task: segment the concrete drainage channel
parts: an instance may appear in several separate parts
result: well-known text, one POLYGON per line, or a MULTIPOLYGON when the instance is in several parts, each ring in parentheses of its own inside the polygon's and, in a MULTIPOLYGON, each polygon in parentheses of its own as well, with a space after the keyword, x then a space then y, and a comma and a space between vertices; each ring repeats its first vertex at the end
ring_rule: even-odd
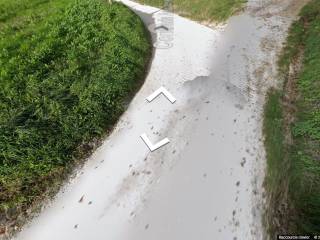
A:
MULTIPOLYGON (((262 141, 261 118, 264 92, 276 77, 276 58, 293 15, 267 14, 261 8, 261 4, 269 1, 249 1, 247 11, 238 16, 232 17, 224 28, 212 29, 173 14, 171 21, 164 11, 125 0, 121 1, 139 14, 149 28, 154 30, 153 38, 155 49, 151 68, 144 85, 135 97, 113 132, 90 158, 86 164, 45 209, 27 225, 15 239, 22 240, 85 240, 89 239, 102 240, 146 240, 181 239, 188 240, 235 239, 256 240, 263 239, 263 230, 261 222, 263 209, 264 150, 262 141), (164 92, 167 96, 155 97, 164 92), (172 28, 168 25, 172 21, 172 28)), ((278 4, 269 2, 268 7, 277 8, 278 4)))

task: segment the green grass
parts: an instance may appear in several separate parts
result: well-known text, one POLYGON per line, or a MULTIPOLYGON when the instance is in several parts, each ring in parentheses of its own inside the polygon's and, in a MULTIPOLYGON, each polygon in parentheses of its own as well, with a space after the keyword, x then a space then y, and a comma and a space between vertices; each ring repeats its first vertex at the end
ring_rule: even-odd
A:
POLYGON ((265 137, 265 146, 267 155, 268 163, 268 171, 267 181, 273 188, 278 186, 280 180, 282 180, 278 178, 280 171, 285 167, 285 163, 282 161, 284 158, 284 147, 283 124, 283 111, 282 107, 280 103, 281 96, 281 92, 275 89, 271 89, 268 94, 268 100, 265 106, 265 115, 264 132, 267 133, 265 137))
MULTIPOLYGON (((181 15, 185 17, 191 18, 200 21, 204 21, 217 22, 224 21, 230 16, 243 7, 243 4, 247 2, 247 0, 172 0, 174 8, 174 11, 181 15)), ((144 4, 152 5, 158 7, 163 7, 165 0, 136 0, 144 4)))
POLYGON ((298 96, 294 104, 297 110, 294 115, 295 119, 291 127, 291 133, 294 143, 285 145, 281 133, 283 126, 279 125, 283 118, 283 114, 278 111, 283 108, 281 102, 281 93, 269 97, 266 107, 264 124, 266 136, 266 146, 268 157, 268 163, 267 184, 270 192, 282 192, 283 187, 288 189, 288 203, 291 207, 290 211, 284 214, 291 217, 288 231, 299 233, 320 233, 320 99, 320 1, 314 0, 305 6, 301 12, 299 20, 293 24, 289 34, 287 45, 279 62, 281 71, 284 76, 288 75, 289 65, 298 54, 298 49, 304 49, 303 64, 303 68, 296 81, 298 96), (279 183, 281 182, 286 182, 286 187, 279 183), (274 123, 275 129, 270 128, 274 123), (271 183, 279 181, 277 185, 271 183), (278 145, 282 147, 278 151, 278 145), (287 164, 287 168, 282 167, 287 164))
POLYGON ((149 36, 141 20, 132 12, 121 4, 115 3, 110 5, 104 0, 0 0, 0 160, 0 212, 19 212, 23 211, 42 198, 45 193, 65 175, 69 167, 91 149, 89 142, 105 134, 117 120, 124 110, 126 103, 141 84, 151 52, 149 36))

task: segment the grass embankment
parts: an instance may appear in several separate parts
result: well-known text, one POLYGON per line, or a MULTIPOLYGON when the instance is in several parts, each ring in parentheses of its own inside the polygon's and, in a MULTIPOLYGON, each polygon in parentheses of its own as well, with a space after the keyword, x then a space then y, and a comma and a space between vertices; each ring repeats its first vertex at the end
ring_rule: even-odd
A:
MULTIPOLYGON (((220 22, 225 20, 232 15, 237 11, 243 7, 243 4, 247 2, 247 0, 172 0, 173 4, 173 8, 176 13, 182 16, 196 20, 201 21, 216 22, 220 22)), ((141 3, 151 5, 162 8, 164 6, 165 0, 136 0, 141 3)))
POLYGON ((0 225, 4 220, 4 216, 14 218, 33 204, 44 197, 45 193, 60 182, 70 166, 92 149, 91 142, 105 134, 117 120, 124 110, 126 102, 141 84, 151 52, 149 36, 141 20, 127 8, 117 3, 110 5, 105 1, 93 0, 0 0, 0 134, 0 225))
POLYGON ((300 19, 292 25, 284 52, 279 62, 281 72, 285 78, 284 90, 272 90, 269 94, 265 109, 265 115, 264 128, 266 136, 265 142, 267 151, 268 165, 266 182, 271 201, 270 208, 267 214, 271 232, 273 234, 281 232, 296 233, 320 233, 320 4, 319 0, 313 0, 303 8, 300 14, 300 19), (292 66, 302 52, 302 68, 295 77, 289 77, 292 72, 292 66), (291 97, 287 99, 288 94, 287 90, 291 91, 291 97), (288 122, 288 118, 291 114, 292 120, 288 122), (285 128, 290 124, 287 133, 285 128))

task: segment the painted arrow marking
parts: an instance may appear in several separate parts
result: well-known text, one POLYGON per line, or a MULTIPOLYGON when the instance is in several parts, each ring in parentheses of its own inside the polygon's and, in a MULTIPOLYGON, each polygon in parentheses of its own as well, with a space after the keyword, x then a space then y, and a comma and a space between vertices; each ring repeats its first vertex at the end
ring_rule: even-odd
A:
POLYGON ((171 93, 164 88, 165 87, 161 87, 153 93, 148 97, 147 96, 147 101, 150 102, 154 100, 155 98, 161 94, 162 94, 173 104, 176 100, 171 93))
POLYGON ((162 140, 155 144, 152 144, 151 142, 145 133, 144 133, 140 136, 150 150, 152 152, 165 145, 169 143, 171 141, 167 138, 166 138, 162 140))

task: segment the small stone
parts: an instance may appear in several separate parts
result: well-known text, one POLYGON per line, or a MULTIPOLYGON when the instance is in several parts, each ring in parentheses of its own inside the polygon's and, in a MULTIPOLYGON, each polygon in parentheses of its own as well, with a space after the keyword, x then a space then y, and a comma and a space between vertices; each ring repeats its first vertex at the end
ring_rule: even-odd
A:
POLYGON ((150 175, 151 173, 151 171, 144 171, 143 173, 147 175, 150 175))
POLYGON ((241 162, 242 163, 240 163, 243 168, 246 162, 246 158, 244 157, 241 162))
POLYGON ((7 232, 7 228, 4 226, 0 226, 0 236, 6 234, 7 232))
POLYGON ((82 203, 84 199, 84 194, 79 200, 79 201, 77 202, 82 203))

